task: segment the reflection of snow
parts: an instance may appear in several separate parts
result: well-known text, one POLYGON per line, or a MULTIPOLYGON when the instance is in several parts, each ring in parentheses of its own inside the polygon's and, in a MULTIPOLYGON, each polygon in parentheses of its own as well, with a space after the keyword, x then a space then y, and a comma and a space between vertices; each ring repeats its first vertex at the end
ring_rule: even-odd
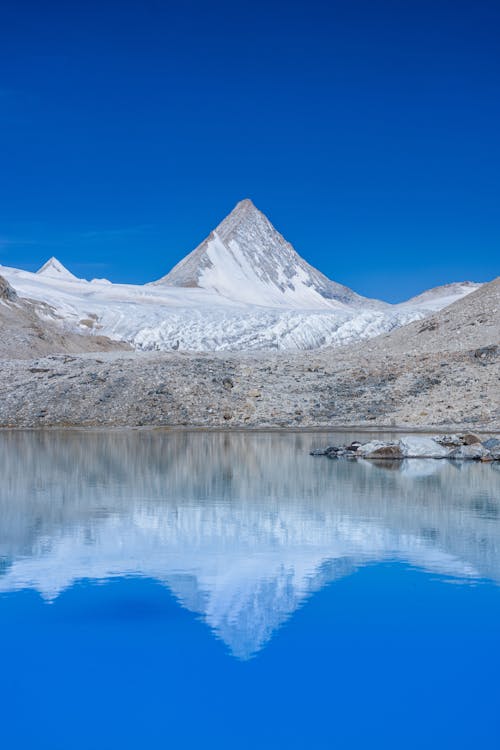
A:
POLYGON ((403 475, 409 478, 431 476, 439 472, 442 468, 439 463, 439 461, 427 459, 406 459, 401 462, 400 470, 403 475))
POLYGON ((0 468, 9 495, 0 500, 2 520, 0 554, 8 562, 0 582, 1 592, 33 587, 50 600, 80 578, 102 579, 126 575, 148 576, 168 586, 184 606, 198 613, 235 654, 244 659, 257 651, 313 591, 367 563, 398 559, 431 572, 467 579, 486 576, 500 582, 500 501, 496 492, 499 476, 489 466, 470 464, 458 472, 446 461, 402 461, 400 469, 390 472, 363 462, 312 460, 306 453, 317 436, 286 436, 119 434, 1 435, 0 468))

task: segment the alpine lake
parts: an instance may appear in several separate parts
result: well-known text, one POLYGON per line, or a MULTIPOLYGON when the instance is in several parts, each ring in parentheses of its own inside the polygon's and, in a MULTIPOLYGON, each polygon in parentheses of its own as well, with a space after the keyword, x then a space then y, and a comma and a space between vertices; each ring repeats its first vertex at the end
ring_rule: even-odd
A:
POLYGON ((0 433, 0 746, 6 750, 184 750, 357 749, 498 750, 500 740, 500 463, 419 459, 399 461, 334 460, 309 456, 311 450, 360 437, 359 433, 182 432, 155 430, 56 431, 5 431, 0 433))

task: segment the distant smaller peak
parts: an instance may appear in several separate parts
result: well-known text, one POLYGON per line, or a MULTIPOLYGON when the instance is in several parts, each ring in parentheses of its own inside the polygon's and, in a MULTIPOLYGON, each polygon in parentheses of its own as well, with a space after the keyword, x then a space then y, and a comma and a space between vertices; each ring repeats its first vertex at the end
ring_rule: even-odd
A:
POLYGON ((55 257, 53 256, 42 265, 42 267, 35 273, 58 278, 63 278, 69 280, 74 280, 78 279, 55 257))

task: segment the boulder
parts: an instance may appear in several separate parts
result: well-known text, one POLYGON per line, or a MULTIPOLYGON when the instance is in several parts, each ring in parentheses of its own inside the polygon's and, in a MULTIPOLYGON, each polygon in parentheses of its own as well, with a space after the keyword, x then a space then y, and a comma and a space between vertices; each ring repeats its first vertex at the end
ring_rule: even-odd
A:
POLYGON ((357 451, 357 455, 367 459, 402 459, 404 456, 399 442, 387 442, 375 440, 362 445, 357 451))
POLYGON ((358 450, 362 445, 362 443, 358 441, 353 441, 348 447, 347 445, 347 450, 352 452, 354 453, 358 451, 358 450))
POLYGON ((490 438, 482 442, 482 445, 491 452, 496 451, 500 448, 500 439, 496 438, 490 438))
POLYGON ((455 449, 449 454, 448 458, 453 459, 475 460, 488 459, 492 458, 490 451, 479 443, 473 443, 475 444, 465 445, 455 449))
POLYGON ((480 362, 484 364, 495 359, 498 355, 500 351, 499 345, 488 345, 480 348, 474 351, 474 358, 480 360, 480 362))
POLYGON ((432 438, 434 441, 440 445, 450 447, 459 447, 462 443, 461 439, 458 435, 454 434, 444 435, 436 436, 432 438))
POLYGON ((463 445, 467 445, 465 446, 481 443, 481 438, 477 435, 472 433, 468 433, 460 436, 463 445))
POLYGON ((343 449, 342 447, 334 446, 328 446, 325 450, 325 455, 330 458, 338 458, 339 454, 343 453, 343 449))
POLYGON ((451 448, 439 443, 434 438, 428 437, 412 436, 408 436, 401 439, 400 444, 403 454, 407 458, 434 458, 438 459, 447 457, 451 450, 451 448))

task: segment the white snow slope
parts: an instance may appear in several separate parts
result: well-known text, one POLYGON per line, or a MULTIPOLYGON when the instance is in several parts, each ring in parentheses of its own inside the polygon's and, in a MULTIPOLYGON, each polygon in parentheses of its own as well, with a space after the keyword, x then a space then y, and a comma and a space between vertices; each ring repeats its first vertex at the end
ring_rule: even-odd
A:
POLYGON ((241 201, 204 242, 158 282, 145 285, 114 284, 104 279, 88 281, 77 278, 53 257, 36 273, 0 266, 0 274, 6 278, 21 296, 44 301, 53 307, 61 326, 128 341, 139 350, 176 349, 199 351, 277 349, 297 350, 342 345, 374 336, 430 314, 476 289, 480 285, 468 283, 451 285, 428 292, 406 303, 394 305, 362 297, 346 287, 330 280, 304 261, 249 200, 241 201))

